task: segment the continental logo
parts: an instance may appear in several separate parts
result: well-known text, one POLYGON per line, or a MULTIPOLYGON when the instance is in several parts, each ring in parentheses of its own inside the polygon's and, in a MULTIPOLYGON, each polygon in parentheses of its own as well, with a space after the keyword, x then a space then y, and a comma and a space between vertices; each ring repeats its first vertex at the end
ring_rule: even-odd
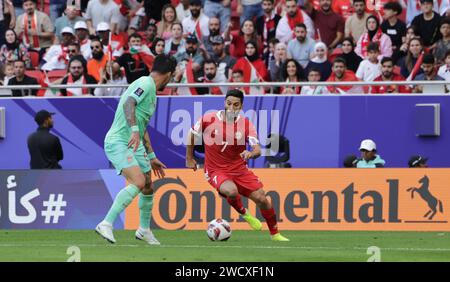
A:
MULTIPOLYGON (((254 171, 263 183, 266 192, 275 208, 278 217, 280 229, 287 230, 387 230, 450 231, 449 214, 446 208, 450 200, 450 189, 447 184, 450 177, 450 169, 256 169, 254 171)), ((153 228, 160 228, 170 230, 204 230, 209 221, 217 217, 224 218, 232 224, 233 229, 248 229, 248 226, 229 205, 204 179, 202 171, 194 173, 190 170, 174 169, 167 171, 167 178, 154 181, 155 199, 151 224, 153 228)), ((125 229, 135 229, 139 221, 139 211, 136 200, 126 211, 125 229)), ((243 197, 244 205, 259 218, 264 220, 259 211, 252 202, 243 197)))

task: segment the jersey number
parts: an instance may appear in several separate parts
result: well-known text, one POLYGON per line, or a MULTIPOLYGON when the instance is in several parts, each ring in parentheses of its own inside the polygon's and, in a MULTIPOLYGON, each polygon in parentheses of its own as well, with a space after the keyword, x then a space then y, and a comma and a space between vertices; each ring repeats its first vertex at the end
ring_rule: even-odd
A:
POLYGON ((222 141, 223 148, 222 148, 221 152, 224 152, 228 144, 228 142, 224 141, 222 141))

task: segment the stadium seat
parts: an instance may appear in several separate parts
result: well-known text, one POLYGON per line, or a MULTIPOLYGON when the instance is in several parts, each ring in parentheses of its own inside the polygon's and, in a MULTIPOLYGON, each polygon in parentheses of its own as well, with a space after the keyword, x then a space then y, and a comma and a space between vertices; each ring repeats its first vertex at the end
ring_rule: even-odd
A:
POLYGON ((67 70, 52 70, 47 73, 47 76, 50 82, 52 82, 59 79, 64 77, 67 73, 67 70))
POLYGON ((268 138, 270 142, 266 147, 267 153, 270 153, 265 157, 264 166, 268 168, 290 168, 293 166, 288 162, 290 158, 290 149, 289 140, 285 137, 281 135, 275 134, 269 134, 268 138), (278 140, 278 146, 273 147, 276 140, 278 140), (270 154, 272 151, 275 155, 270 154))
POLYGON ((32 67, 35 69, 37 69, 39 66, 39 53, 35 51, 29 51, 28 53, 30 57, 32 67))

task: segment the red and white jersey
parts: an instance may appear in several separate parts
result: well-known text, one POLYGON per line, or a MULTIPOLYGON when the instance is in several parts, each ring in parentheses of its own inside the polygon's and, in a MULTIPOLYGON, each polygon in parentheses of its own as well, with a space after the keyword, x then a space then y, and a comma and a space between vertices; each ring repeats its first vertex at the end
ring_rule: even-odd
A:
POLYGON ((247 169, 246 161, 242 159, 240 155, 247 147, 247 145, 253 146, 259 144, 256 130, 252 122, 240 114, 233 123, 225 121, 225 110, 214 112, 203 115, 192 128, 191 131, 196 137, 202 137, 202 141, 205 148, 205 171, 211 172, 222 171, 232 174, 237 174, 242 173, 242 169, 247 169))

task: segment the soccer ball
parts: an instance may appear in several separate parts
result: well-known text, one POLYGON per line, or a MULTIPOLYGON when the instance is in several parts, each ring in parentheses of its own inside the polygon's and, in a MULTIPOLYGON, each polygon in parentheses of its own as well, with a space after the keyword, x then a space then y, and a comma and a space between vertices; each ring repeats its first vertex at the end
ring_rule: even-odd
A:
POLYGON ((213 220, 208 224, 207 233, 208 238, 212 241, 224 241, 228 240, 231 236, 232 231, 230 225, 226 220, 218 218, 213 220))

